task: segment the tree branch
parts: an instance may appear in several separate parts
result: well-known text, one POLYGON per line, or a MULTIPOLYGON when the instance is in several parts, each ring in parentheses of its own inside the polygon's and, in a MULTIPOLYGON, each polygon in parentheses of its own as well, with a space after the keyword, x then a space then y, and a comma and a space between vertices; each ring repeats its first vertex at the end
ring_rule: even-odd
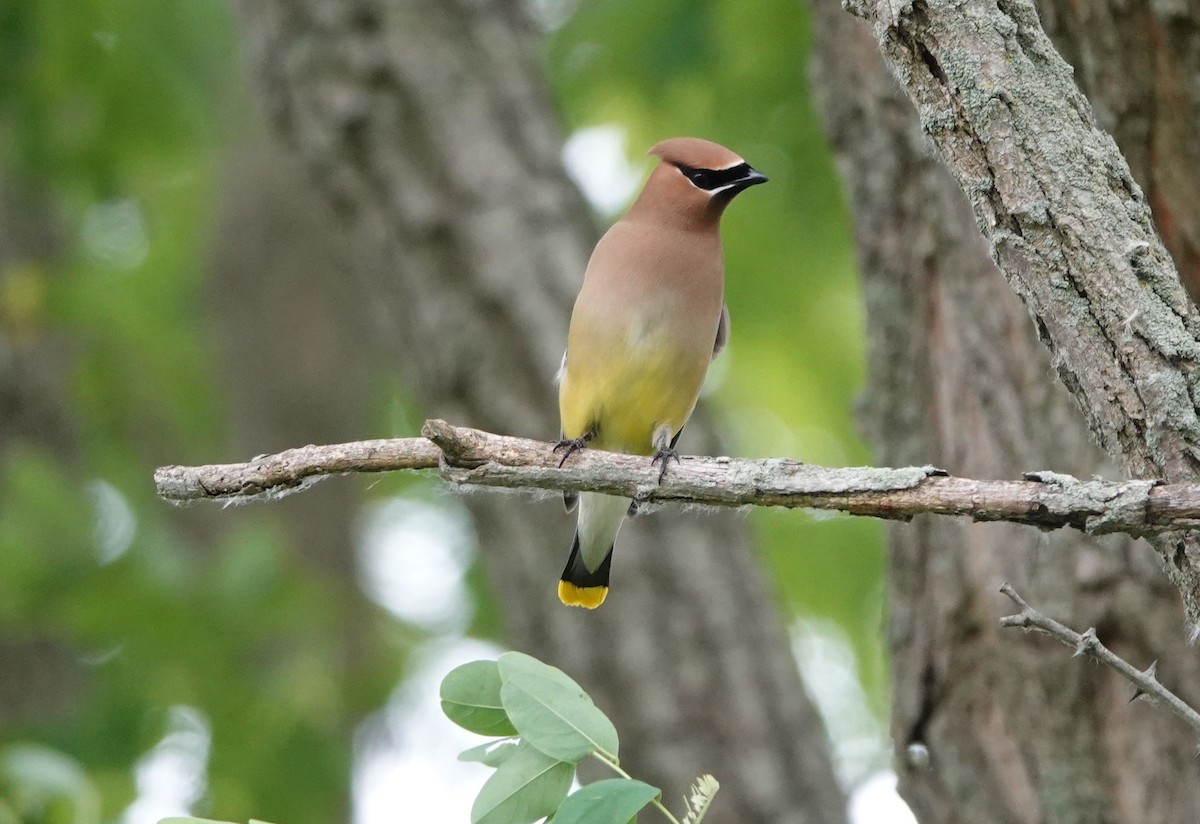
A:
POLYGON ((1196 732, 1200 734, 1200 713, 1160 683, 1156 675, 1156 661, 1145 670, 1139 670, 1104 646, 1098 639, 1094 627, 1081 634, 1046 616, 1030 606, 1009 584, 1005 583, 999 590, 1021 608, 1021 613, 1000 618, 1001 627, 1017 627, 1027 630, 1036 630, 1053 637, 1075 649, 1075 656, 1086 654, 1115 670, 1135 685, 1137 690, 1132 698, 1146 695, 1160 702, 1190 725, 1196 732))
POLYGON ((731 507, 752 505, 837 510, 857 515, 904 521, 924 513, 966 516, 978 521, 1008 521, 1051 530, 1067 526, 1094 534, 1120 532, 1143 536, 1171 528, 1200 526, 1200 484, 1159 485, 1156 481, 1086 481, 1047 471, 1026 473, 1023 481, 977 480, 953 477, 934 467, 874 468, 828 468, 783 458, 759 460, 686 456, 671 467, 661 485, 648 458, 587 449, 575 454, 561 467, 550 443, 488 433, 431 419, 424 424, 422 437, 302 447, 238 464, 160 467, 154 474, 159 496, 176 504, 202 500, 241 501, 280 497, 301 490, 330 475, 438 468, 441 476, 455 485, 520 489, 603 492, 648 501, 731 507))

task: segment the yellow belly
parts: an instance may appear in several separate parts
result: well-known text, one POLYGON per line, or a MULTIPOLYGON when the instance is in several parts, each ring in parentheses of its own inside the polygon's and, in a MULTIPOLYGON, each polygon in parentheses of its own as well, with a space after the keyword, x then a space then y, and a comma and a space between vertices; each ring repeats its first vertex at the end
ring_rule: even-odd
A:
POLYGON ((560 389, 560 411, 564 437, 576 439, 595 427, 596 436, 590 445, 601 449, 637 454, 650 454, 654 451, 653 438, 658 428, 669 427, 672 435, 684 426, 694 407, 708 366, 708 353, 682 352, 673 347, 662 347, 649 352, 640 352, 614 347, 600 357, 576 359, 574 353, 568 353, 568 364, 560 389))

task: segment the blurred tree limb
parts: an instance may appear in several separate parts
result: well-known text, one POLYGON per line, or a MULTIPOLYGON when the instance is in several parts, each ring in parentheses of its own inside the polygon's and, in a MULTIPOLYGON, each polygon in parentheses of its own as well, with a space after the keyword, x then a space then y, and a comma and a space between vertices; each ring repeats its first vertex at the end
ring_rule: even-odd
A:
POLYGON ((1029 472, 1022 481, 955 478, 934 467, 872 468, 827 468, 776 457, 762 460, 687 456, 671 468, 660 486, 655 481, 658 472, 642 457, 586 449, 574 455, 561 468, 550 443, 488 433, 431 419, 423 427, 423 437, 365 441, 321 446, 306 446, 239 464, 161 467, 155 474, 159 496, 173 502, 275 498, 300 490, 329 475, 440 468, 442 477, 455 484, 512 489, 591 491, 622 495, 645 501, 736 507, 749 505, 825 509, 894 520, 907 520, 922 513, 967 516, 979 521, 1004 521, 1052 529, 1068 526, 1094 534, 1125 533, 1141 536, 1200 523, 1200 484, 1161 485, 1154 481, 1086 481, 1053 472, 1029 472))

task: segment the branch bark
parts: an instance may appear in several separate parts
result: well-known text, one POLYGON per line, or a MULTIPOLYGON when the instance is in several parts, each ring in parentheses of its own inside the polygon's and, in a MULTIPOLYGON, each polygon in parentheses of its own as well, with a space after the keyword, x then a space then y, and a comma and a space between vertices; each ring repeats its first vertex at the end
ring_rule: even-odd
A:
MULTIPOLYGON (((1039 337, 1051 349, 1056 372, 1075 398, 1099 444, 1133 477, 1194 481, 1200 461, 1200 418, 1197 414, 1200 320, 1152 223, 1149 205, 1115 143, 1095 122, 1091 107, 1046 35, 1031 0, 955 2, 951 0, 855 0, 850 11, 870 22, 886 63, 916 106, 922 127, 965 192, 994 260, 1035 319, 1039 337)), ((1162 535, 1155 545, 1173 582, 1180 589, 1191 624, 1200 623, 1200 545, 1195 534, 1162 535)))
POLYGON ((200 500, 248 500, 283 497, 331 475, 440 468, 441 477, 457 485, 510 489, 601 492, 634 498, 641 502, 694 504, 719 507, 768 506, 837 510, 856 515, 906 521, 920 514, 967 516, 976 521, 1006 521, 1048 530, 1069 527, 1094 534, 1125 533, 1139 536, 1200 522, 1200 484, 1161 485, 1153 481, 1085 481, 1053 471, 1029 472, 1022 481, 956 478, 933 466, 890 468, 868 467, 834 468, 812 465, 785 458, 755 460, 684 455, 658 484, 658 471, 643 457, 593 450, 577 452, 561 468, 552 443, 488 433, 431 419, 423 426, 423 437, 364 441, 321 446, 310 445, 236 464, 163 467, 154 472, 158 495, 176 504, 200 500))

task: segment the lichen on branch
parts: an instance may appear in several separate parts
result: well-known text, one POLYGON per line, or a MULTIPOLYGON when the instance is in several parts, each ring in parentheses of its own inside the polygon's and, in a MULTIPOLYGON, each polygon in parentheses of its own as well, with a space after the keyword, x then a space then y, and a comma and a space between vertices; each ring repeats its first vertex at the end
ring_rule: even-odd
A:
POLYGON ((954 477, 935 467, 822 467, 787 458, 751 459, 687 456, 671 466, 661 484, 649 458, 587 449, 574 454, 561 467, 552 443, 499 435, 432 420, 425 422, 422 437, 300 447, 238 464, 162 467, 154 473, 159 495, 174 504, 206 500, 237 502, 274 498, 300 491, 329 475, 436 469, 445 480, 458 486, 553 491, 590 491, 624 496, 644 502, 689 504, 719 507, 770 506, 832 510, 892 520, 908 520, 920 514, 963 516, 979 521, 1004 521, 1051 529, 1069 527, 1095 534, 1118 532, 1141 535, 1200 525, 1200 484, 1163 485, 1153 481, 1087 481, 1048 471, 1028 472, 1022 480, 979 480, 954 477))

